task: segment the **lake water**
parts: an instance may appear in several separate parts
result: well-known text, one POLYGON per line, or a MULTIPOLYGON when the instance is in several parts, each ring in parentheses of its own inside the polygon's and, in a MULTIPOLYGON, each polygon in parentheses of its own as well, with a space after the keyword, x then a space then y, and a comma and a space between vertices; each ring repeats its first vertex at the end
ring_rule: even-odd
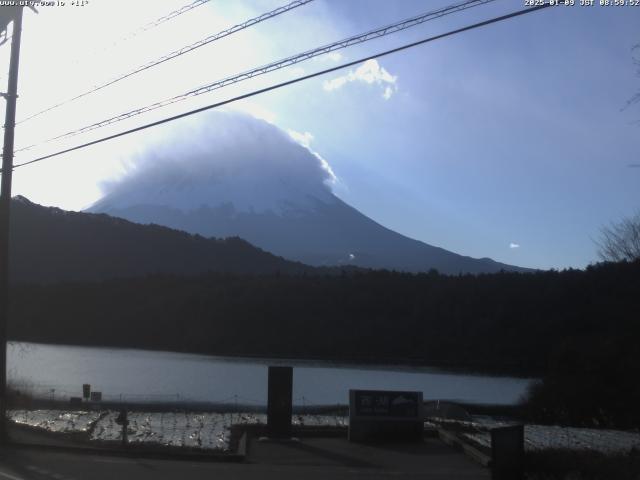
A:
POLYGON ((520 378, 453 373, 431 368, 393 366, 387 367, 334 364, 306 361, 260 360, 126 349, 97 348, 9 342, 8 347, 8 374, 10 382, 21 389, 30 391, 39 396, 58 399, 81 395, 83 383, 90 383, 93 391, 102 391, 104 400, 157 401, 185 400, 265 405, 267 396, 267 365, 289 365, 294 367, 293 397, 296 405, 309 405, 348 404, 348 389, 381 389, 423 391, 425 400, 444 399, 478 403, 514 404, 525 391, 531 380, 520 378))

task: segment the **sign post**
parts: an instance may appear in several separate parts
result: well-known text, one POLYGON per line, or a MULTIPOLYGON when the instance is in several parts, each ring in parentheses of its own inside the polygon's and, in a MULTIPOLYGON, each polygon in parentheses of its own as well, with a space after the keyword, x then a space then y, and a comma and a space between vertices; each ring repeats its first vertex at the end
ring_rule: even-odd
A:
POLYGON ((350 390, 349 427, 349 441, 360 442, 405 442, 422 441, 424 427, 423 412, 423 397, 422 392, 413 392, 366 390, 350 390))
POLYGON ((129 426, 128 414, 126 408, 122 408, 119 413, 118 417, 115 419, 115 423, 122 426, 122 433, 121 440, 123 448, 126 448, 128 443, 128 424, 129 426))
POLYGON ((269 437, 276 438, 290 438, 292 431, 291 416, 292 418, 292 399, 293 367, 270 367, 268 369, 268 396, 267 419, 267 430, 269 437))

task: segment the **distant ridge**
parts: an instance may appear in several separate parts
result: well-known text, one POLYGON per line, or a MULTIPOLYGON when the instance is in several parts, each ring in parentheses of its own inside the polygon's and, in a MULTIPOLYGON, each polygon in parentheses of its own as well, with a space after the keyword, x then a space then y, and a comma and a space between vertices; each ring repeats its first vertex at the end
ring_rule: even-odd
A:
POLYGON ((300 263, 288 261, 256 248, 240 238, 210 239, 155 225, 141 225, 103 214, 95 214, 67 211, 57 208, 38 205, 21 196, 12 198, 10 253, 11 281, 16 282, 48 283, 62 281, 83 281, 122 277, 142 276, 155 273, 196 274, 210 271, 248 274, 312 272, 318 270, 300 263))

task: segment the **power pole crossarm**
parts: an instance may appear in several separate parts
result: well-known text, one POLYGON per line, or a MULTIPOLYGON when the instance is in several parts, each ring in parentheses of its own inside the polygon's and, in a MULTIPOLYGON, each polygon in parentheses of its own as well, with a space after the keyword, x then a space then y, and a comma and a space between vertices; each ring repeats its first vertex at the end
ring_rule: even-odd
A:
MULTIPOLYGON (((8 87, 7 92, 3 95, 6 100, 5 126, 2 165, 2 172, 0 196, 0 396, 0 442, 5 442, 7 438, 7 423, 6 419, 7 399, 7 336, 9 289, 9 230, 13 160, 16 109, 18 74, 23 10, 23 7, 12 9, 9 21, 13 21, 13 32, 11 46, 8 87)), ((3 26, 6 28, 8 22, 3 26)))

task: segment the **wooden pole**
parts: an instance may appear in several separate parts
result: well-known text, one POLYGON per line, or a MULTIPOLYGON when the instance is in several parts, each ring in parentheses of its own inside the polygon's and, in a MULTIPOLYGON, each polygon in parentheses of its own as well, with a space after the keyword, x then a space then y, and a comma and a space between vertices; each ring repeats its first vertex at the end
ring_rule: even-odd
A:
POLYGON ((17 91, 23 8, 15 8, 15 13, 13 17, 13 31, 9 71, 8 89, 4 96, 6 100, 6 112, 5 116, 1 187, 0 194, 0 396, 0 442, 5 442, 7 438, 7 423, 6 419, 7 401, 7 336, 9 289, 9 232, 14 141, 17 91))

